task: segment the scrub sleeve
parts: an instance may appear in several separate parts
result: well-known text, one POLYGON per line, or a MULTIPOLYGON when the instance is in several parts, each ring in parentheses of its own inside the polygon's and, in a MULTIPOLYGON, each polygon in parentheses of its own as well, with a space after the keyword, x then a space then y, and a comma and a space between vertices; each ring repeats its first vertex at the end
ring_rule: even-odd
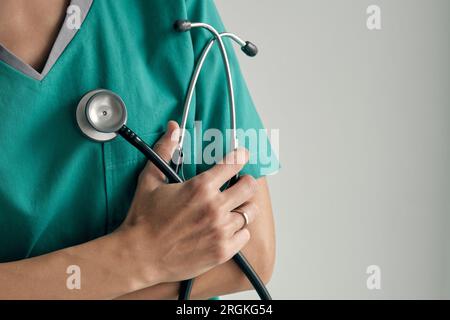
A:
MULTIPOLYGON (((235 91, 237 124, 239 145, 246 148, 250 151, 250 159, 241 174, 248 174, 256 178, 274 174, 279 170, 280 166, 276 155, 272 148, 266 131, 252 99, 241 71, 232 40, 225 39, 226 50, 229 56, 235 91)), ((195 120, 202 122, 203 135, 208 128, 219 129, 225 138, 223 150, 215 156, 218 162, 229 150, 231 135, 229 129, 231 125, 227 89, 227 81, 224 67, 219 47, 215 45, 205 63, 204 69, 201 74, 196 91, 195 120)), ((204 22, 210 24, 220 32, 228 31, 223 23, 215 5, 212 0, 187 0, 187 15, 189 20, 193 22, 204 22)), ((196 29, 190 32, 192 40, 195 56, 199 57, 205 45, 211 37, 211 32, 196 29)), ((212 142, 202 138, 203 144, 201 150, 205 160, 204 154, 211 154, 208 146, 212 142)), ((203 161, 197 168, 197 174, 208 169, 211 165, 203 161)), ((191 156, 193 162, 198 162, 199 151, 191 156)), ((215 136, 213 132, 209 135, 205 137, 215 136)), ((195 130, 193 134, 200 132, 200 130, 195 130)))

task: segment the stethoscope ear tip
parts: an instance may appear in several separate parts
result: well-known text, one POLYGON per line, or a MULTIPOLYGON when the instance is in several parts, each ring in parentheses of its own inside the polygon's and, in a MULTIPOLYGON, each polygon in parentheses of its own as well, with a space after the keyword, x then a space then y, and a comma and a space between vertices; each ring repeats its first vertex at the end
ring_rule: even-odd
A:
POLYGON ((257 46, 251 42, 247 40, 245 46, 242 47, 242 51, 248 56, 251 57, 255 57, 258 53, 259 51, 257 46))
POLYGON ((192 24, 190 21, 186 20, 176 20, 174 24, 174 29, 178 32, 186 32, 192 29, 192 24))

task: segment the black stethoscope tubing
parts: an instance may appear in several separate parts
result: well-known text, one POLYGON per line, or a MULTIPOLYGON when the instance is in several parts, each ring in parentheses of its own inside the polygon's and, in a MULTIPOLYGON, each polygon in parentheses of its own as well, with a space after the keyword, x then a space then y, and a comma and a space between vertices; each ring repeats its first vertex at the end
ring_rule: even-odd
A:
MULTIPOLYGON (((169 164, 164 161, 158 154, 135 133, 125 125, 118 132, 122 137, 137 149, 162 172, 167 178, 169 183, 183 183, 184 181, 169 164)), ((255 289, 262 300, 271 300, 271 297, 263 282, 243 254, 239 251, 233 258, 234 261, 245 275, 255 289)), ((181 282, 179 293, 179 300, 189 300, 193 285, 194 279, 189 279, 181 282)))

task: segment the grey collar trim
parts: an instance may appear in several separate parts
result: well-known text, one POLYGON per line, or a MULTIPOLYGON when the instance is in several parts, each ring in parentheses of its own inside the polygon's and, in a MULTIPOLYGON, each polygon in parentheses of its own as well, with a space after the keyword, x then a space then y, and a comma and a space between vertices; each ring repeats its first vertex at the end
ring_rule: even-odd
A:
MULTIPOLYGON (((0 60, 6 63, 15 69, 27 75, 32 78, 40 81, 44 79, 47 74, 48 74, 59 58, 75 36, 79 29, 75 29, 69 28, 67 23, 68 21, 69 15, 67 15, 55 42, 42 72, 40 73, 16 56, 6 48, 0 44, 0 60)), ((71 0, 71 6, 76 6, 80 8, 81 16, 81 25, 88 14, 94 0, 71 0)))

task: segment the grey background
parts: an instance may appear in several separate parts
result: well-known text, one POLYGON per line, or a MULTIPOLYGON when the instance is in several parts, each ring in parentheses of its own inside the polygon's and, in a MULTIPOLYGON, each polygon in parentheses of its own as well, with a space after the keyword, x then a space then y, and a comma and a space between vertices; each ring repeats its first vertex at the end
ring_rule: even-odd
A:
MULTIPOLYGON (((242 66, 257 105, 267 127, 281 129, 280 157, 283 167, 279 175, 270 178, 277 226, 278 249, 276 270, 269 288, 276 299, 349 299, 450 298, 450 220, 448 216, 450 204, 450 35, 450 0, 407 0, 388 1, 342 0, 216 0, 228 29, 252 40, 260 46, 261 54, 256 60, 241 57, 242 66), (366 8, 372 4, 380 5, 382 12, 382 31, 369 31, 366 26, 366 8), (382 273, 382 290, 369 291, 366 287, 366 267, 373 264, 380 265, 382 273)), ((231 297, 256 298, 255 293, 243 293, 231 297)))

